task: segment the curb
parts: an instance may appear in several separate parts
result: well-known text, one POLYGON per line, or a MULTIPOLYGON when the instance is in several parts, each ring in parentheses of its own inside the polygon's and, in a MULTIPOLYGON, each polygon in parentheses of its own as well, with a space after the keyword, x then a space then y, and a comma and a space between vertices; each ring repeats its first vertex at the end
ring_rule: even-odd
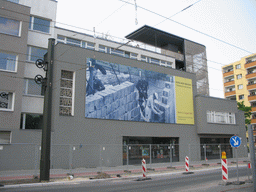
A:
MULTIPOLYGON (((62 185, 70 185, 82 183, 91 182, 113 180, 125 180, 137 178, 138 180, 142 179, 137 175, 129 175, 131 176, 117 177, 108 178, 98 179, 92 179, 85 180, 87 179, 82 179, 77 181, 73 180, 67 181, 53 181, 41 183, 34 183, 22 184, 6 185, 0 186, 0 190, 2 188, 10 188, 29 187, 43 186, 62 185)), ((166 175, 183 174, 184 172, 184 170, 179 170, 176 168, 177 171, 173 172, 161 173, 155 173, 148 175, 151 177, 162 176, 166 175)), ((195 170, 192 171, 195 172, 201 172, 211 170, 221 169, 221 167, 218 167, 208 166, 203 169, 195 170)), ((55 174, 59 177, 55 177, 55 178, 59 178, 62 175, 66 178, 67 174, 55 174)), ((247 165, 239 165, 242 167, 247 167, 247 165)), ((167 168, 163 170, 171 171, 171 170, 167 168)), ((137 170, 131 173, 137 174, 137 170)), ((230 167, 235 167, 235 165, 230 165, 230 167)), ((120 174, 120 170, 115 172, 119 172, 120 174)), ((78 174, 81 176, 82 174, 83 173, 78 174)), ((202 167, 197 167, 200 168, 202 167)), ((53 174, 52 177, 54 176, 53 174)))

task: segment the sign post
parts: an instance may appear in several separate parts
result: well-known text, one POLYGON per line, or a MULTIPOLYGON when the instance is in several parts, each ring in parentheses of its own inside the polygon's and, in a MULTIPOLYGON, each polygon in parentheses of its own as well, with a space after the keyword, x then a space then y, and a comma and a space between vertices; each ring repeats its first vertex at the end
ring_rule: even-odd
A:
POLYGON ((237 182, 233 183, 236 184, 240 185, 242 183, 240 182, 239 181, 238 166, 238 160, 237 149, 241 144, 241 138, 235 135, 234 137, 233 135, 230 139, 230 142, 231 146, 235 148, 236 156, 237 171, 237 182))

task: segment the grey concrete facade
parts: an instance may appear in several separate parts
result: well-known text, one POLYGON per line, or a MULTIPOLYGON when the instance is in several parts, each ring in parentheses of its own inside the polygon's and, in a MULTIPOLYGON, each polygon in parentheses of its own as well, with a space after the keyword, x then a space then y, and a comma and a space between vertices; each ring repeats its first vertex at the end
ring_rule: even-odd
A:
MULTIPOLYGON (((128 59, 117 56, 110 55, 76 47, 60 44, 56 44, 55 51, 54 86, 53 96, 54 100, 53 111, 53 125, 52 144, 76 144, 81 143, 85 145, 100 145, 105 146, 112 145, 116 145, 116 150, 105 152, 105 159, 108 158, 106 166, 122 165, 122 140, 123 136, 152 137, 179 137, 179 153, 181 162, 189 153, 189 144, 198 145, 191 154, 191 159, 200 160, 200 140, 201 134, 211 134, 212 138, 215 134, 224 136, 238 133, 246 142, 243 127, 243 113, 238 111, 234 102, 208 97, 204 97, 196 96, 196 90, 195 86, 196 78, 195 74, 185 72, 173 69, 168 69, 158 66, 128 59), (123 121, 115 120, 93 119, 85 118, 85 113, 84 109, 85 103, 86 84, 85 79, 86 58, 93 58, 114 63, 119 63, 130 66, 170 74, 170 75, 184 77, 192 79, 195 111, 195 125, 172 124, 123 121), (74 116, 59 116, 59 103, 60 87, 59 81, 62 69, 75 72, 75 89, 74 116), (206 110, 212 110, 234 112, 236 113, 236 124, 234 130, 233 125, 208 124, 206 118, 206 110), (210 101, 204 101, 208 99, 210 101)), ((90 154, 90 158, 86 157, 91 166, 99 166, 98 162, 93 161, 94 156, 90 154)), ((101 155, 104 156, 104 150, 101 155)))
POLYGON ((20 122, 20 115, 22 100, 23 87, 24 83, 22 78, 24 73, 24 67, 26 59, 28 31, 29 21, 30 8, 25 6, 18 5, 18 4, 0 0, 0 4, 1 10, 0 15, 1 17, 14 20, 20 23, 19 35, 15 35, 0 33, 0 52, 10 54, 16 55, 16 70, 11 71, 5 70, 0 70, 0 92, 3 91, 10 92, 14 93, 14 97, 15 99, 13 105, 14 105, 13 109, 7 110, 0 110, 0 131, 11 131, 13 138, 16 138, 18 134, 17 126, 20 122))

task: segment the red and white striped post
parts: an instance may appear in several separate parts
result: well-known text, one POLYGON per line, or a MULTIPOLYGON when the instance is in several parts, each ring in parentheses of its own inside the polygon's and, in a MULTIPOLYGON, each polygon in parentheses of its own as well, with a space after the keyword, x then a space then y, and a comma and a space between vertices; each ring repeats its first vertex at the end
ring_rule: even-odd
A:
POLYGON ((190 157, 186 156, 185 161, 186 172, 189 172, 189 158, 190 157))
POLYGON ((222 164, 222 179, 225 183, 228 179, 228 169, 227 164, 226 153, 224 152, 222 152, 222 162, 221 160, 222 164))
POLYGON ((145 159, 142 159, 142 170, 143 178, 146 178, 146 163, 145 159))

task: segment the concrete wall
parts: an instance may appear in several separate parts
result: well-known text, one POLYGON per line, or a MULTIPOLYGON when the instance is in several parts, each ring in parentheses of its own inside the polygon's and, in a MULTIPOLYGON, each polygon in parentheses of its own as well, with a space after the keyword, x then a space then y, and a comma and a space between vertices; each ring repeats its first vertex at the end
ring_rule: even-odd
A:
POLYGON ((201 138, 202 137, 208 136, 217 137, 215 136, 221 137, 221 135, 226 138, 226 136, 230 137, 236 134, 238 136, 242 138, 242 140, 241 147, 237 148, 239 149, 239 155, 240 157, 245 156, 243 155, 247 153, 243 150, 247 149, 243 146, 247 145, 246 134, 244 114, 244 112, 237 109, 237 102, 235 101, 218 98, 216 98, 205 96, 196 96, 195 99, 196 106, 195 108, 196 112, 197 132, 201 138), (224 112, 228 112, 235 113, 236 124, 230 124, 212 123, 208 123, 207 120, 207 110, 211 111, 224 112))
POLYGON ((19 130, 20 118, 21 104, 23 88, 24 83, 22 77, 24 73, 24 62, 26 59, 26 55, 27 49, 26 45, 28 33, 29 17, 30 7, 22 6, 18 4, 0 0, 0 7, 2 7, 0 14, 0 16, 20 21, 21 29, 20 36, 16 36, 5 34, 0 34, 0 51, 18 55, 17 56, 17 72, 9 72, 0 70, 0 89, 2 90, 14 92, 15 96, 14 105, 14 111, 4 111, 0 110, 0 130, 8 130, 10 131, 19 130))
MULTIPOLYGON (((191 125, 173 124, 124 121, 85 118, 85 102, 86 84, 85 80, 86 76, 86 58, 93 58, 104 61, 150 70, 175 76, 179 76, 192 79, 193 83, 193 94, 196 95, 195 76, 196 75, 177 70, 164 68, 159 66, 125 58, 98 52, 72 46, 61 44, 57 44, 55 48, 54 81, 53 99, 54 98, 52 111, 53 109, 53 135, 52 140, 53 144, 79 144, 77 143, 96 145, 105 145, 114 144, 118 146, 115 150, 106 154, 108 159, 109 165, 122 165, 122 136, 128 136, 151 137, 179 137, 180 151, 179 151, 181 162, 188 153, 188 147, 189 143, 199 144, 199 138, 196 132, 196 125, 191 125), (74 112, 74 116, 59 116, 60 90, 60 80, 61 70, 75 71, 75 91, 74 112)), ((94 166, 99 166, 99 162, 93 161, 93 157, 88 156, 87 161, 94 163, 94 166)), ((200 150, 199 146, 196 150, 200 150)))

